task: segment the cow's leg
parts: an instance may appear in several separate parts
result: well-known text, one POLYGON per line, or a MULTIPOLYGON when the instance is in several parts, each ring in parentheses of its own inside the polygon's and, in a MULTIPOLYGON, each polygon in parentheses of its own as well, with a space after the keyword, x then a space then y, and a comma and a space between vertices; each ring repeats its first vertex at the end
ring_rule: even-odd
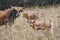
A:
POLYGON ((12 26, 12 25, 14 22, 14 20, 9 19, 8 24, 8 25, 12 26))
POLYGON ((5 28, 6 30, 8 26, 8 24, 7 19, 4 20, 5 28))
POLYGON ((10 20, 12 19, 6 19, 5 23, 6 21, 5 27, 6 25, 6 29, 9 28, 10 28, 10 27, 13 23, 14 22, 10 20))

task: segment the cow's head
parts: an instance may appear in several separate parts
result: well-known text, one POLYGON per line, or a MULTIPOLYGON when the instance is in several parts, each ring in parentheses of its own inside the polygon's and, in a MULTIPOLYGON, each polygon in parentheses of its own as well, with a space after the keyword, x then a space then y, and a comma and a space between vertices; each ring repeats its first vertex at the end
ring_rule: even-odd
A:
POLYGON ((9 17, 12 19, 16 19, 21 13, 23 9, 23 8, 16 6, 14 7, 9 8, 12 9, 8 11, 10 11, 9 17))
POLYGON ((19 13, 23 11, 23 7, 15 6, 13 6, 15 7, 11 6, 11 9, 16 10, 14 11, 18 11, 17 12, 16 16, 18 16, 22 13, 19 13))

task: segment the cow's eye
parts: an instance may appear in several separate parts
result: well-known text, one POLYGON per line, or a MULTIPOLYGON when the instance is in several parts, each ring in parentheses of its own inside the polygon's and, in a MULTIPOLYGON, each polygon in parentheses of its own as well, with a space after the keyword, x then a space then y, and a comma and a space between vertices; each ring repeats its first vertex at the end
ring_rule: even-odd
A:
POLYGON ((20 14, 20 11, 19 12, 20 14))

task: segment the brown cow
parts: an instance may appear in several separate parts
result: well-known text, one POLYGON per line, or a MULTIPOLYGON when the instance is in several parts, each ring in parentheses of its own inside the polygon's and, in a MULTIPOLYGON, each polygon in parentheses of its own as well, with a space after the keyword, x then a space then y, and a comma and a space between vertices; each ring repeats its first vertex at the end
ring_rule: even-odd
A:
POLYGON ((14 21, 20 14, 20 13, 22 10, 20 7, 16 6, 17 7, 12 7, 8 9, 1 11, 0 12, 0 26, 7 24, 11 25, 14 21))

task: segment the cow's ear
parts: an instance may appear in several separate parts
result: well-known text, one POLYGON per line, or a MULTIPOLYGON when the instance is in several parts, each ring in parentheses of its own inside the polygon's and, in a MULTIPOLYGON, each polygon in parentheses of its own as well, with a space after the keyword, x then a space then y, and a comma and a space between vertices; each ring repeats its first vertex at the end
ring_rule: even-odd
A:
POLYGON ((10 5, 10 9, 11 8, 14 6, 10 5))
POLYGON ((12 9, 15 9, 15 7, 11 6, 12 9))

